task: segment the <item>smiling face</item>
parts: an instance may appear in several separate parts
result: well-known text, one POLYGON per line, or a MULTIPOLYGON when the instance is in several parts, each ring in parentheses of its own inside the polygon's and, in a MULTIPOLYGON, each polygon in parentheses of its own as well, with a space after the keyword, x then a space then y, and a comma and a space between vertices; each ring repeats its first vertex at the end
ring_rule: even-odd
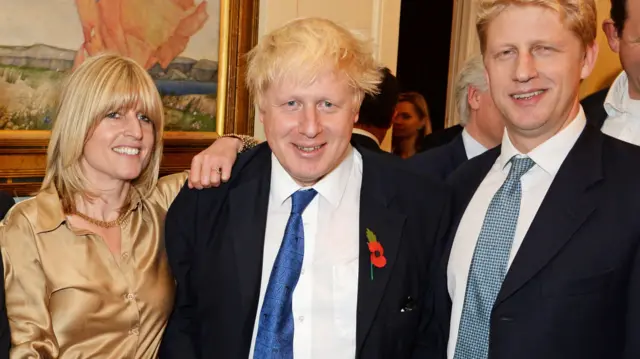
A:
POLYGON ((597 45, 593 44, 585 49, 580 39, 562 23, 559 13, 543 7, 535 6, 514 6, 507 8, 493 19, 487 29, 486 44, 484 59, 490 90, 496 106, 504 115, 511 139, 518 148, 517 142, 529 142, 525 150, 530 150, 552 136, 573 120, 579 110, 578 92, 581 79, 585 78, 590 74, 597 56, 597 45))
POLYGON ((277 82, 270 85, 261 98, 260 119, 264 126, 265 134, 268 144, 282 166, 297 183, 303 186, 313 185, 339 165, 347 154, 353 126, 358 117, 354 99, 354 90, 349 86, 347 77, 343 73, 325 72, 317 76, 314 82, 309 85, 302 85, 287 81, 277 82))
POLYGON ((148 164, 154 147, 155 137, 154 125, 145 114, 138 110, 122 110, 108 113, 97 125, 86 141, 80 163, 84 175, 94 183, 107 183, 115 181, 131 181, 139 177, 148 164))

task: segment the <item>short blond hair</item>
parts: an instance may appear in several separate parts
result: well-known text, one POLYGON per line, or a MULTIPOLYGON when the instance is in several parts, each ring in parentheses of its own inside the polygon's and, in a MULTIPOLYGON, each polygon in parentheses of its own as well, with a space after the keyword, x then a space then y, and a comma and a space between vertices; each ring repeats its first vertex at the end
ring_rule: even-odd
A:
POLYGON ((472 87, 481 92, 488 91, 488 84, 485 75, 485 69, 482 57, 479 55, 475 55, 466 61, 458 75, 455 85, 455 100, 456 106, 459 116, 460 123, 464 126, 468 123, 470 112, 468 98, 468 89, 472 87))
POLYGON ((248 55, 247 86, 252 96, 259 106, 264 93, 272 83, 288 80, 298 84, 311 84, 322 71, 331 70, 344 72, 349 81, 349 85, 354 91, 354 103, 357 110, 366 94, 374 95, 378 93, 378 86, 382 79, 381 68, 374 59, 370 43, 359 38, 353 33, 331 21, 320 18, 305 18, 292 21, 264 36, 248 55))
POLYGON ((480 42, 482 52, 486 51, 487 35, 487 30, 490 23, 494 19, 503 11, 511 6, 537 6, 547 8, 558 12, 568 29, 572 31, 581 41, 584 47, 586 48, 595 42, 597 33, 597 10, 594 0, 479 0, 476 22, 476 27, 480 42))
MULTIPOLYGON (((110 112, 133 109, 139 109, 153 122, 155 139, 149 162, 140 175, 131 183, 145 196, 149 195, 157 183, 163 147, 162 140, 164 117, 162 101, 153 80, 144 68, 131 59, 111 54, 101 54, 87 60, 71 73, 62 87, 47 152, 46 174, 41 188, 45 189, 54 186, 60 197, 65 212, 69 213, 75 210, 75 196, 79 194, 89 198, 96 196, 90 190, 85 176, 82 172, 80 164, 85 144, 101 120, 110 112)), ((123 208, 127 207, 131 201, 132 190, 123 208)))

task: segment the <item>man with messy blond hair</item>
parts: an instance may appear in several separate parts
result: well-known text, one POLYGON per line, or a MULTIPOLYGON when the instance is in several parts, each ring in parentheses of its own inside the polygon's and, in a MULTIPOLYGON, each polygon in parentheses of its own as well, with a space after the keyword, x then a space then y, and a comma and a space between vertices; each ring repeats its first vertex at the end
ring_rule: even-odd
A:
POLYGON ((249 54, 247 83, 257 103, 259 119, 264 125, 267 142, 238 157, 231 180, 215 190, 182 190, 166 217, 166 238, 169 261, 177 283, 177 300, 163 340, 160 358, 370 358, 427 358, 441 337, 424 334, 432 316, 429 269, 440 231, 446 229, 448 191, 439 183, 428 183, 405 170, 401 160, 350 145, 351 133, 364 95, 374 93, 380 81, 380 66, 373 60, 370 45, 339 25, 322 18, 297 19, 266 35, 249 54))
POLYGON ((640 210, 640 169, 636 164, 640 156, 640 148, 604 135, 596 128, 589 126, 579 102, 579 83, 590 74, 597 58, 596 29, 596 6, 593 0, 480 0, 477 25, 489 87, 495 104, 504 117, 505 129, 501 145, 469 161, 449 178, 454 191, 452 236, 442 270, 441 303, 450 310, 448 348, 448 359, 623 359, 640 358, 640 228, 638 217, 640 210))

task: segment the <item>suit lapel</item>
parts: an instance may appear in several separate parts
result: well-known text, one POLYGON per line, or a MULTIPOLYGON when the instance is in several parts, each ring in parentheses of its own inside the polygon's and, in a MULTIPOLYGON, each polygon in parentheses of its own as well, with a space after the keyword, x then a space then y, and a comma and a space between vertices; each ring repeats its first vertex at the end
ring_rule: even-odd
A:
POLYGON ((496 307, 520 288, 543 268, 561 249, 594 210, 597 201, 598 191, 594 190, 594 186, 602 177, 602 151, 603 135, 596 129, 587 126, 563 163, 538 211, 508 272, 496 302, 496 307))
POLYGON ((229 229, 237 264, 238 285, 241 293, 242 308, 246 311, 253 311, 258 301, 258 292, 260 287, 263 257, 264 239, 266 227, 270 186, 270 174, 271 170, 270 151, 265 149, 263 153, 257 154, 253 161, 257 163, 257 173, 244 175, 247 179, 230 190, 229 197, 229 229))
POLYGON ((464 145, 462 134, 457 135, 449 146, 452 146, 451 157, 453 167, 454 171, 457 168, 468 159, 464 145))
POLYGON ((375 316, 389 279, 395 264, 401 240, 401 235, 406 217, 402 214, 396 212, 389 208, 393 195, 389 190, 389 186, 383 186, 383 171, 375 161, 371 161, 368 153, 359 149, 363 159, 363 174, 360 203, 359 270, 357 308, 356 344, 357 352, 361 350, 375 316), (382 246, 387 262, 383 268, 371 267, 371 254, 368 247, 366 232, 367 228, 373 232, 382 246))

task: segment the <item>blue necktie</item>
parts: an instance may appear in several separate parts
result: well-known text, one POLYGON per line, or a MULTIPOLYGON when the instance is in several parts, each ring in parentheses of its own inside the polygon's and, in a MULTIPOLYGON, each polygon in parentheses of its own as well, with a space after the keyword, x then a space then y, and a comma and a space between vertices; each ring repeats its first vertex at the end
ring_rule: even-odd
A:
POLYGON ((300 276, 304 255, 304 233, 302 219, 302 213, 318 192, 311 190, 299 190, 292 195, 292 209, 286 227, 283 239, 271 272, 260 315, 259 323, 254 350, 254 359, 278 359, 293 358, 293 347, 294 325, 292 306, 292 295, 300 276))
POLYGON ((521 158, 511 157, 511 167, 507 178, 490 202, 475 249, 470 268, 469 273, 455 351, 454 359, 484 359, 488 358, 490 323, 492 310, 506 273, 513 240, 519 215, 521 199, 521 176, 534 166, 534 161, 529 158, 521 158))

